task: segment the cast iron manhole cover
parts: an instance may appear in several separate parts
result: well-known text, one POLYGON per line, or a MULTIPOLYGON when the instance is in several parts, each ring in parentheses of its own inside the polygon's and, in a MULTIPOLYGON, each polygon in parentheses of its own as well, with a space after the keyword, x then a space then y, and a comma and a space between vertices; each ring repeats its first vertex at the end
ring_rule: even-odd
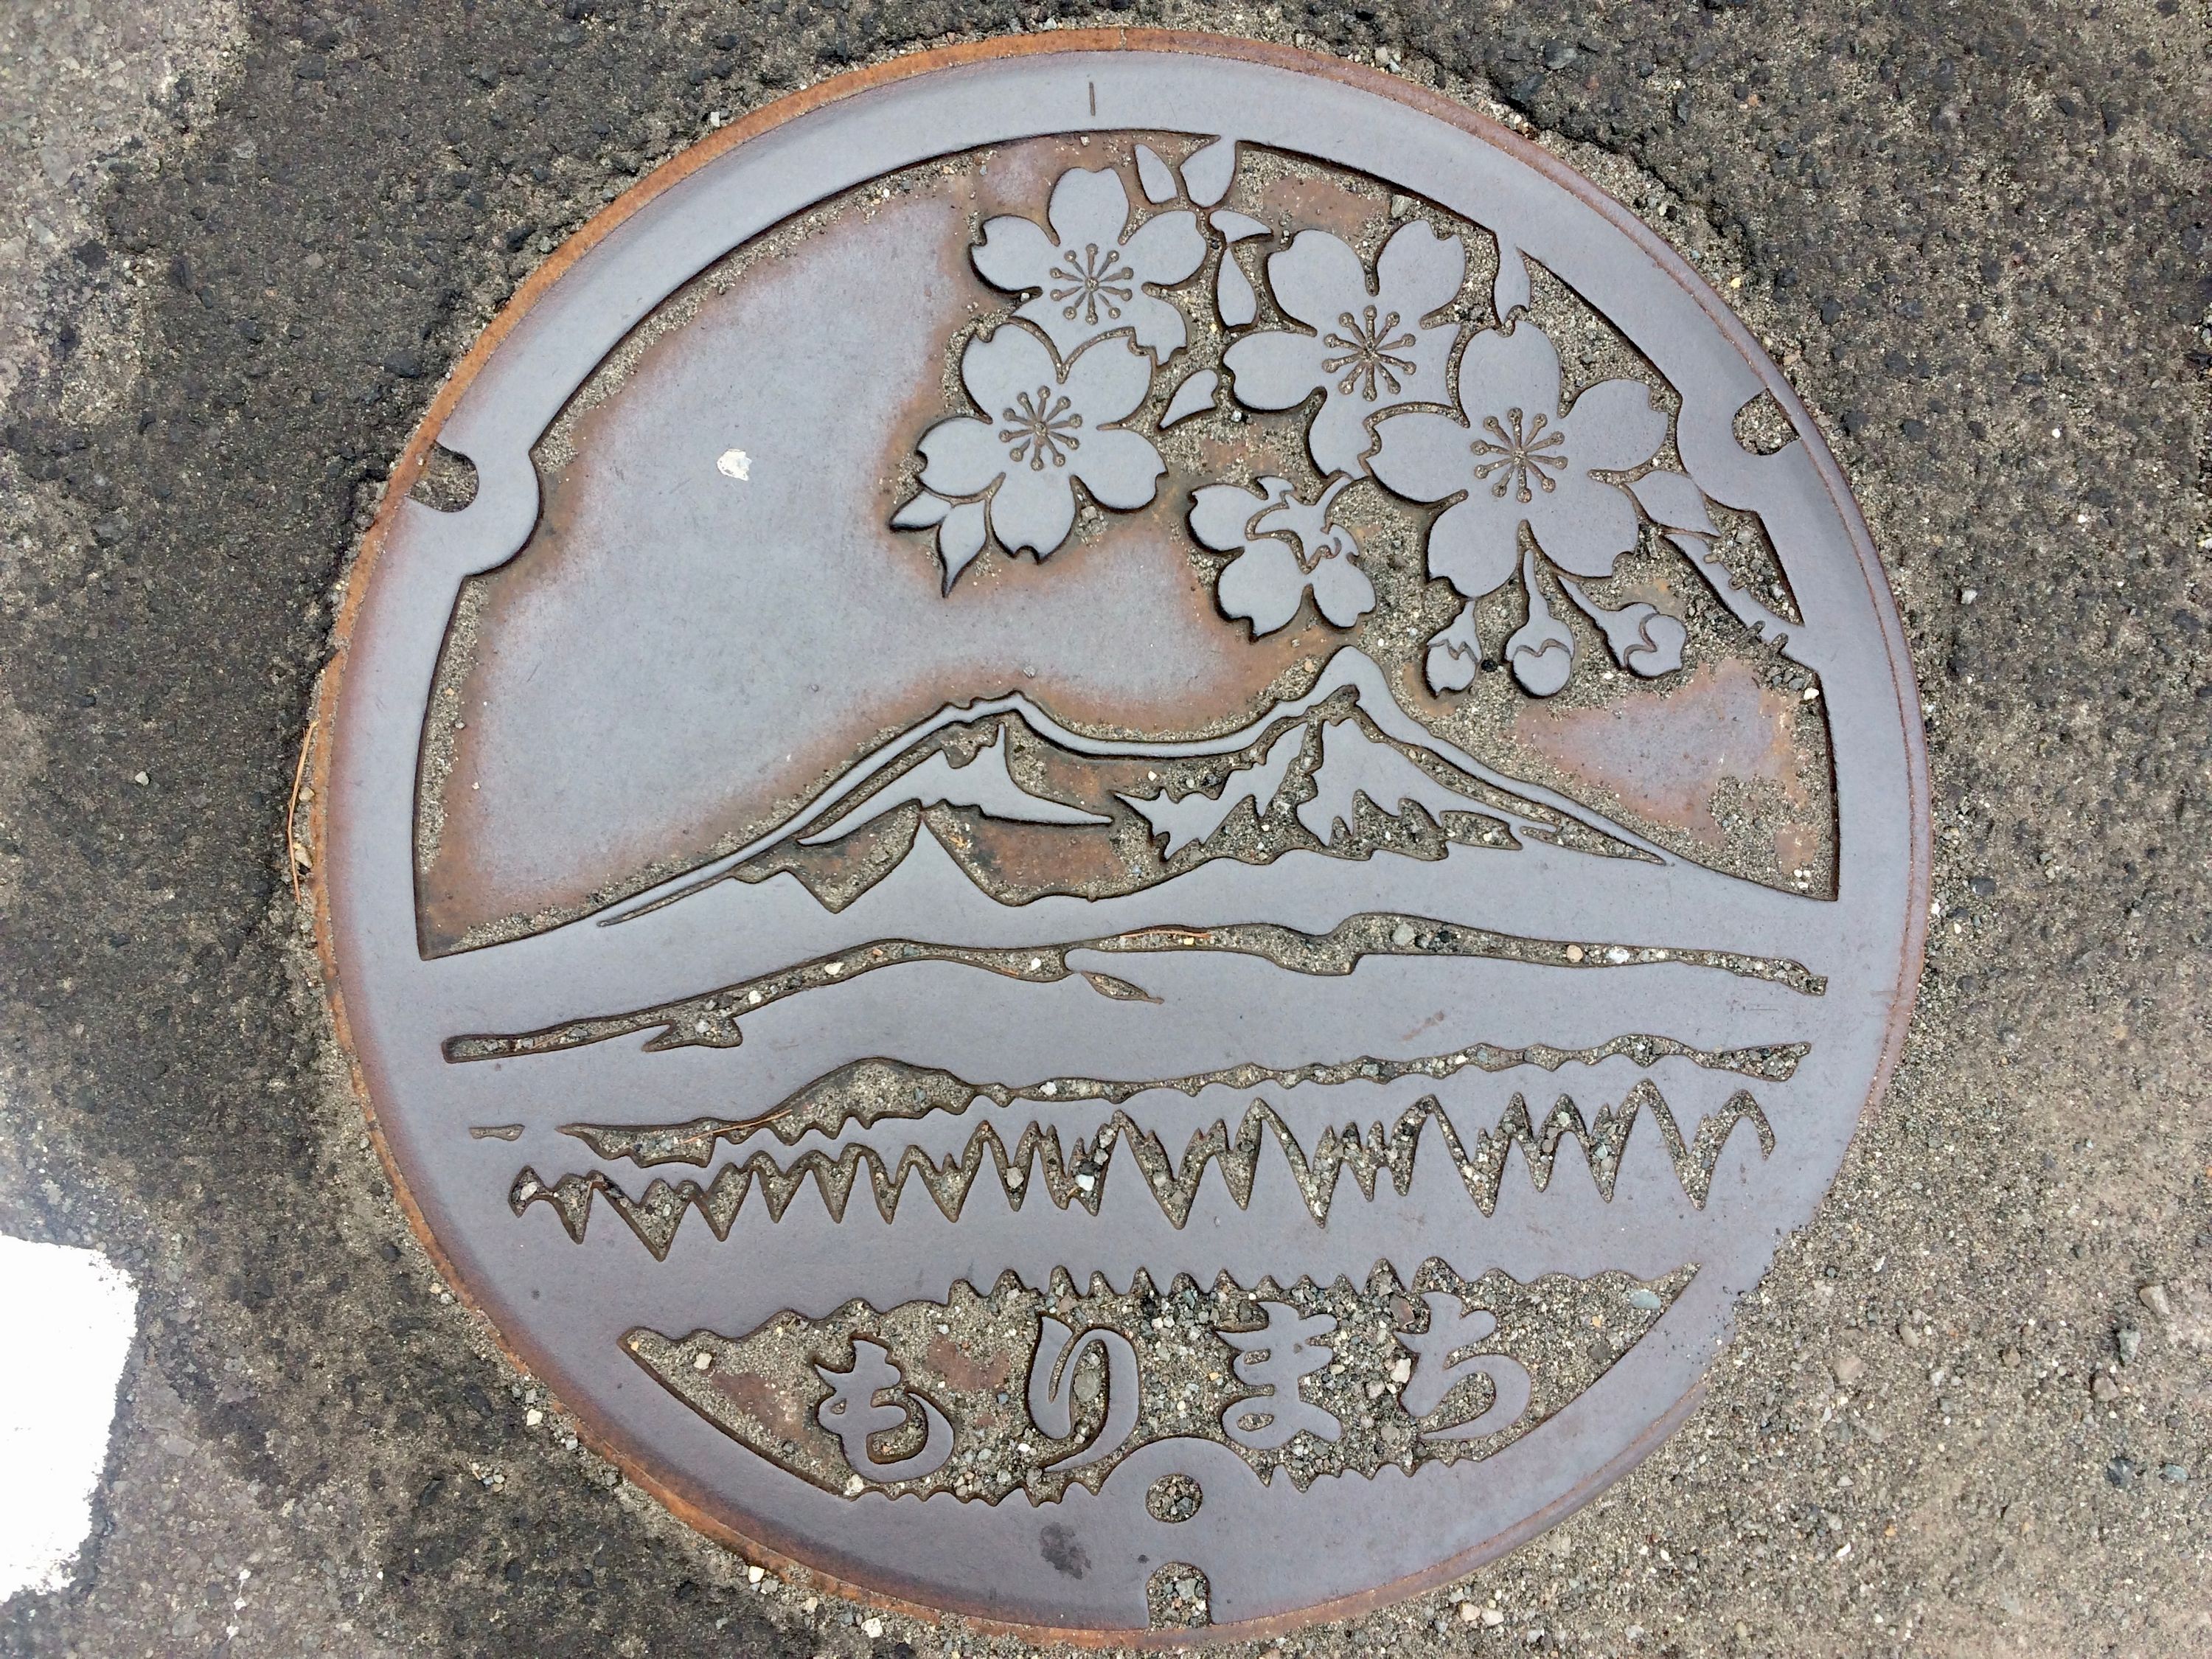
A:
POLYGON ((343 1027, 402 1189, 456 1282, 631 1475, 704 1528, 891 1601, 1091 1638, 1273 1627, 1405 1594, 1526 1537, 1628 1468, 1687 1408, 1739 1297, 1820 1198, 1894 1054, 1917 967, 1927 882, 1925 794, 1913 692, 1890 599, 1839 472, 1779 374, 1690 269, 1559 161, 1441 100, 1368 73, 1276 50, 1192 38, 1056 35, 914 59, 793 97, 654 174, 533 281, 433 406, 363 556, 322 739, 326 942, 343 1027))

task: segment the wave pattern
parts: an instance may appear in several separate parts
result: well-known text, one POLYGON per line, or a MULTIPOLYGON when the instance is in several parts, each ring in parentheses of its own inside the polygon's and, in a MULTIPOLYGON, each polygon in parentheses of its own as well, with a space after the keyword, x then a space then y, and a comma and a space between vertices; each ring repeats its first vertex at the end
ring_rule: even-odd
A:
POLYGON ((1137 1081, 1062 1075, 1024 1085, 968 1081, 947 1071, 878 1057, 852 1062, 814 1079, 763 1112, 743 1117, 702 1117, 678 1123, 578 1123, 562 1126, 603 1159, 627 1159, 645 1167, 676 1162, 706 1167, 722 1142, 735 1145, 765 1129, 790 1146, 811 1133, 835 1139, 851 1122, 866 1129, 883 1121, 963 1113, 981 1099, 1005 1108, 1019 1100, 1061 1105, 1102 1100, 1116 1106, 1155 1090, 1170 1090, 1194 1097, 1209 1086, 1224 1086, 1247 1092, 1266 1085, 1386 1084, 1412 1074, 1443 1080, 1468 1069, 1497 1073, 1526 1066, 1554 1073, 1571 1064, 1595 1066, 1618 1056, 1647 1070, 1668 1059, 1776 1083, 1789 1081, 1811 1048, 1808 1042, 1770 1043, 1729 1049, 1702 1049, 1664 1036, 1633 1033, 1575 1049, 1536 1044, 1510 1048, 1485 1042, 1410 1060, 1373 1057, 1279 1068, 1251 1062, 1184 1076, 1137 1081))
POLYGON ((873 1146, 856 1142, 836 1152, 812 1149, 782 1164, 764 1149, 721 1168, 708 1182, 653 1181, 635 1199, 603 1171, 567 1174, 550 1184, 526 1166, 509 1194, 518 1217, 537 1202, 552 1205, 573 1239, 584 1239, 595 1196, 601 1194, 655 1257, 665 1259, 684 1216, 696 1208, 718 1238, 725 1240, 754 1188, 777 1223, 811 1180, 832 1221, 842 1222, 864 1170, 868 1190, 885 1223, 894 1222, 909 1178, 917 1181, 946 1219, 957 1222, 984 1170, 993 1170, 1011 1208, 1018 1211, 1039 1188, 1058 1209, 1075 1205, 1097 1216, 1123 1147, 1140 1183, 1175 1227, 1185 1225, 1208 1168, 1216 1165, 1238 1207, 1249 1208, 1264 1147, 1273 1139, 1316 1224, 1325 1224, 1345 1170, 1370 1202, 1385 1175, 1399 1196, 1410 1193, 1417 1155, 1431 1124, 1469 1196, 1485 1216, 1493 1213, 1511 1152, 1519 1147, 1536 1190, 1548 1188, 1560 1147, 1570 1139, 1579 1146, 1601 1197, 1610 1202, 1635 1121, 1648 1112, 1686 1196, 1702 1209, 1723 1146, 1739 1121, 1753 1124, 1764 1157, 1772 1153, 1775 1138, 1763 1111, 1748 1091, 1739 1091, 1686 1141, 1657 1085, 1646 1079, 1589 1120, 1564 1095, 1541 1120, 1532 1119, 1524 1097, 1515 1094, 1497 1127, 1463 1139, 1434 1095, 1413 1103, 1393 1121, 1323 1128, 1310 1152, 1276 1108, 1261 1099, 1249 1103, 1233 1135, 1224 1118, 1191 1137, 1179 1167, 1159 1138, 1118 1109, 1091 1139, 1064 1146, 1058 1127, 1030 1121, 1010 1152, 993 1124, 979 1124, 957 1157, 941 1161, 913 1144, 889 1162, 873 1146))
POLYGON ((902 939, 877 939, 695 996, 625 1012, 573 1020, 526 1033, 457 1035, 443 1044, 447 1060, 459 1063, 556 1053, 646 1031, 656 1033, 642 1047, 648 1053, 690 1047, 735 1048, 743 1042, 739 1018, 793 996, 851 982, 864 975, 905 964, 932 962, 962 966, 1030 983, 1049 984, 1079 975, 1109 1000, 1152 1000, 1142 988, 1111 975, 1084 970, 1068 960, 1077 952, 1137 957, 1170 951, 1224 952, 1256 957, 1289 972, 1314 976, 1346 977, 1369 957, 1487 959, 1589 972, 1664 963, 1699 967, 1782 986, 1807 996, 1825 995, 1826 978, 1788 958, 1705 949, 1534 939, 1395 912, 1368 912, 1349 916, 1323 934, 1272 923, 1240 923, 1206 927, 1156 927, 1079 940, 1014 947, 958 946, 902 939))

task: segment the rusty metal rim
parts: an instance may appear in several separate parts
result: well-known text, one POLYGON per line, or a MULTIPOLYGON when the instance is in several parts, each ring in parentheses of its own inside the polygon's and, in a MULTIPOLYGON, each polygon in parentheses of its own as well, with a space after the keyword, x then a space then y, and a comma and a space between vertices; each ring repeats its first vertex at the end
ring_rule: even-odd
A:
MULTIPOLYGON (((1274 43, 1188 31, 1128 28, 1055 31, 938 47, 833 77, 777 100, 693 144, 601 210, 526 278, 447 378, 403 448, 347 580, 308 734, 315 790, 311 835, 316 945, 334 1029, 370 1138, 404 1216, 441 1277, 512 1365, 532 1376, 539 1371, 484 1312, 432 1234, 386 1142, 350 1036, 323 882, 331 744, 313 740, 330 730, 337 708, 350 631, 399 503, 459 398, 525 313, 583 256, 654 198, 734 147, 815 109, 885 84, 957 66, 1050 52, 1128 51, 1217 57, 1297 70, 1389 98, 1498 148, 1603 216, 1704 310, 1790 419, 1850 538, 1892 665, 1908 776, 1910 838, 1909 908, 1881 1054, 1857 1125, 1880 1108, 1901 1058, 1924 956, 1934 848, 1924 736, 1901 623, 1869 529, 1815 420, 1749 330, 1673 247, 1593 182, 1504 126, 1434 91, 1353 64, 1274 43)), ((872 1607, 932 1623, 952 1617, 978 1633, 1092 1648, 1160 1649, 1273 1638, 1322 1622, 1364 1615, 1468 1575, 1572 1514, 1640 1463, 1703 1402, 1702 1380, 1656 1419, 1628 1448, 1547 1507, 1428 1570, 1276 1617, 1186 1629, 1110 1631, 1059 1628, 957 1614, 860 1585, 760 1544, 702 1509, 619 1449, 617 1436, 570 1405, 582 1443, 678 1518, 749 1561, 872 1607)))

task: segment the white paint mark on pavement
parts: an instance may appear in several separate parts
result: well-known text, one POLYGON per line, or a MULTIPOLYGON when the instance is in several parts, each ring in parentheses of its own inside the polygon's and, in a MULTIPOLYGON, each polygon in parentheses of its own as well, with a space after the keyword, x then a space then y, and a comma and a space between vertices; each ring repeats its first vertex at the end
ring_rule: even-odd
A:
POLYGON ((51 1594, 70 1583, 70 1566, 91 1528, 90 1499, 105 1463, 121 1371, 135 1332, 136 1291, 129 1278, 98 1252, 0 1237, 0 1329, 9 1333, 11 1358, 0 1370, 0 1601, 24 1589, 51 1594))

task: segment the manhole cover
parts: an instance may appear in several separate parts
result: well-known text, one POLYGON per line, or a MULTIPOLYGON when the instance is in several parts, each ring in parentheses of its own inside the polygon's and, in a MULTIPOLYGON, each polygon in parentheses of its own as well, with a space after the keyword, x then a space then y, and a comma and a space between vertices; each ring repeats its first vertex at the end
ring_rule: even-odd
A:
POLYGON ((1560 163, 1445 102, 1370 74, 1272 49, 1188 38, 1058 35, 911 60, 792 98, 655 175, 576 240, 473 352, 421 428, 363 560, 322 741, 327 941, 343 1025, 403 1190, 458 1284, 633 1477, 708 1529, 895 1601, 1091 1638, 1275 1627, 1407 1593, 1528 1535, 1627 1468, 1686 1411, 1738 1297, 1820 1196, 1896 1051, 1926 904, 1926 800, 1911 686, 1890 599, 1838 471, 1776 370, 1686 265, 1560 163))

